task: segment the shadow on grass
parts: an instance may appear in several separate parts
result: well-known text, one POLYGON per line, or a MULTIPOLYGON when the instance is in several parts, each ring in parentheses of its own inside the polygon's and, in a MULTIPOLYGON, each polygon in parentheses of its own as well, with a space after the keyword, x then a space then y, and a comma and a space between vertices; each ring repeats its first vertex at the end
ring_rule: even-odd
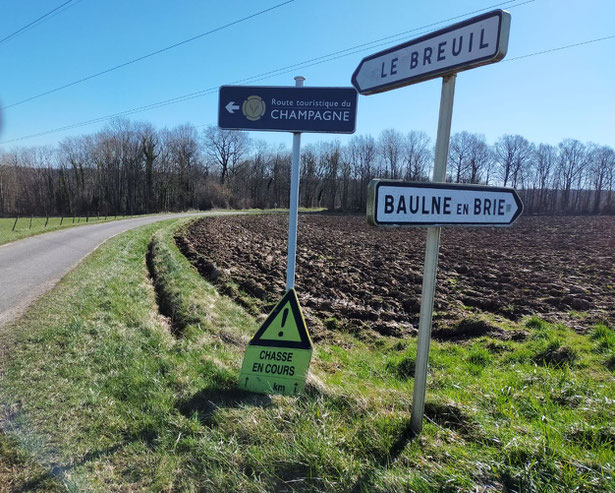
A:
POLYGON ((24 483, 16 484, 13 490, 6 490, 8 491, 12 491, 16 493, 43 491, 47 493, 65 491, 65 490, 53 475, 49 473, 42 473, 24 483))
POLYGON ((121 450, 135 442, 142 441, 151 449, 154 438, 150 432, 146 431, 130 437, 123 441, 112 446, 88 452, 78 459, 65 464, 56 464, 51 467, 50 472, 55 478, 60 478, 75 468, 98 460, 104 457, 108 457, 113 455, 117 452, 121 450))
MULTIPOLYGON (((457 407, 453 405, 431 402, 425 402, 425 419, 443 428, 448 428, 467 436, 472 436, 476 430, 471 418, 467 416, 457 407)), ((387 469, 393 464, 407 446, 416 436, 411 426, 409 419, 401 430, 397 439, 391 446, 387 454, 374 461, 373 467, 367 469, 363 475, 356 482, 352 490, 354 492, 364 492, 371 491, 372 483, 375 475, 379 469, 387 469)))
POLYGON ((391 466, 403 451, 407 445, 415 436, 410 424, 409 419, 400 432, 399 436, 390 448, 388 454, 384 455, 379 458, 375 459, 371 467, 366 468, 365 472, 358 478, 351 491, 354 493, 362 493, 371 491, 374 478, 379 469, 385 469, 391 466))
MULTIPOLYGON (((10 473, 8 477, 14 480, 13 488, 5 491, 23 492, 42 491, 50 493, 54 492, 67 491, 67 486, 64 480, 66 479, 67 473, 76 468, 102 458, 111 456, 135 441, 142 440, 149 444, 150 438, 146 435, 139 434, 115 445, 98 450, 91 451, 78 458, 62 463, 57 462, 45 463, 46 461, 39 462, 36 456, 28 454, 32 463, 30 467, 42 468, 43 471, 37 473, 33 476, 21 482, 18 477, 12 478, 10 473)), ((12 466, 23 469, 25 466, 20 460, 12 466)), ((2 481, 5 477, 0 474, 0 491, 4 492, 2 481)))
POLYGON ((271 398, 267 395, 251 393, 237 388, 231 389, 221 389, 212 387, 201 390, 185 402, 178 404, 177 408, 184 416, 189 417, 196 413, 202 424, 209 426, 214 424, 213 418, 218 409, 223 408, 238 408, 243 406, 264 407, 271 405, 271 398))

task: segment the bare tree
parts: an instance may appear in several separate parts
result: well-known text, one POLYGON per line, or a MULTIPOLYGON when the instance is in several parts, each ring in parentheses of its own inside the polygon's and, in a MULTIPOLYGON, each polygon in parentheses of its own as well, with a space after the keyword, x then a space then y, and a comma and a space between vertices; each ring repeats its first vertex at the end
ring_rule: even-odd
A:
POLYGON ((320 158, 322 165, 325 169, 325 193, 327 206, 329 210, 333 210, 336 208, 338 187, 338 176, 340 169, 342 159, 341 150, 341 145, 339 141, 321 143, 320 149, 321 148, 320 158))
POLYGON ((533 154, 533 147, 525 138, 519 135, 505 135, 496 142, 494 148, 494 152, 496 161, 499 167, 500 177, 505 187, 510 183, 513 187, 517 187, 523 180, 527 173, 533 154))
POLYGON ((462 182, 468 168, 471 142, 471 133, 464 131, 453 135, 450 141, 449 152, 449 160, 450 180, 458 183, 462 182))
POLYGON ((614 206, 615 186, 615 159, 611 159, 607 171, 605 181, 608 192, 605 206, 604 211, 607 213, 611 214, 615 212, 614 206))
POLYGON ((6 198, 7 193, 6 192, 8 172, 8 166, 3 164, 4 160, 4 155, 0 159, 0 216, 5 213, 6 209, 7 209, 6 198))
POLYGON ((281 144, 273 153, 271 166, 272 170, 274 206, 277 207, 282 207, 287 206, 289 202, 290 182, 291 154, 281 144))
POLYGON ((220 167, 220 184, 224 186, 229 174, 233 174, 235 170, 248 151, 249 145, 249 139, 246 133, 238 131, 220 129, 219 127, 212 125, 207 128, 205 132, 205 149, 208 156, 214 160, 220 167))
POLYGON ((88 139, 84 137, 72 137, 64 140, 60 145, 61 159, 68 164, 66 166, 70 171, 69 178, 73 195, 72 206, 72 214, 82 214, 87 208, 86 175, 86 169, 89 165, 91 150, 88 139))
POLYGON ((301 203, 307 207, 313 207, 317 205, 316 199, 320 184, 320 179, 317 173, 317 151, 313 145, 309 145, 302 148, 301 159, 301 185, 300 189, 301 197, 301 203))
POLYGON ((602 146, 592 145, 589 152, 589 175, 591 182, 590 184, 594 191, 594 202, 592 212, 596 214, 600 212, 603 192, 615 165, 615 152, 610 148, 606 146, 602 146))
MULTIPOLYGON (((42 214, 133 213, 218 207, 285 207, 288 203, 290 168, 290 153, 285 146, 270 146, 262 142, 253 146, 245 134, 210 128, 200 135, 191 124, 158 131, 146 123, 116 120, 99 132, 67 139, 55 148, 21 148, 0 152, 0 214, 42 214)), ((615 153, 613 148, 566 139, 556 147, 543 144, 536 147, 519 135, 504 135, 490 148, 481 134, 461 132, 452 137, 450 159, 451 180, 476 183, 496 181, 520 188, 528 212, 615 213, 615 153)), ((405 135, 388 128, 376 140, 369 135, 355 136, 344 147, 337 141, 312 144, 304 147, 301 164, 301 205, 364 211, 369 180, 377 176, 422 180, 433 161, 429 138, 422 132, 413 131, 405 135)))
POLYGON ((153 212, 156 208, 156 196, 154 186, 154 178, 156 162, 160 154, 160 143, 157 133, 151 125, 144 125, 139 129, 140 149, 144 163, 145 179, 144 195, 145 193, 144 201, 147 212, 153 212))
POLYGON ((431 140, 425 132, 417 131, 410 131, 406 136, 403 149, 403 159, 406 170, 405 177, 410 180, 423 180, 427 178, 426 173, 433 159, 431 148, 431 140))
POLYGON ((266 142, 261 140, 255 143, 251 161, 251 174, 248 185, 250 192, 250 197, 254 206, 264 208, 268 206, 266 190, 271 179, 269 171, 269 165, 271 158, 271 152, 266 142))
POLYGON ((557 151, 555 147, 550 145, 541 143, 535 150, 534 155, 534 159, 535 183, 538 189, 538 210, 545 210, 548 206, 548 192, 550 187, 553 187, 553 174, 557 160, 557 151))
POLYGON ((403 135, 399 132, 393 129, 384 129, 381 133, 378 140, 378 150, 384 166, 385 172, 385 177, 395 179, 401 178, 400 168, 401 170, 403 148, 404 142, 403 135))
POLYGON ((360 135, 361 136, 354 136, 350 141, 347 147, 348 158, 352 164, 353 170, 353 176, 357 182, 357 191, 354 210, 364 210, 366 206, 366 197, 367 187, 370 180, 375 177, 376 173, 377 146, 373 137, 360 135))
POLYGON ((496 163, 494 146, 488 146, 489 158, 484 164, 482 172, 482 180, 484 184, 489 185, 493 177, 496 172, 497 163, 496 163))
POLYGON ((341 189, 341 207, 344 211, 349 209, 351 188, 352 166, 351 157, 344 147, 342 149, 340 160, 340 167, 341 189))
POLYGON ((562 207, 567 211, 571 211, 571 191, 574 184, 580 182, 583 172, 589 161, 586 146, 579 141, 574 139, 566 139, 559 144, 559 159, 557 171, 561 179, 563 188, 562 203, 562 207))
POLYGON ((483 173, 488 174, 493 158, 491 150, 486 142, 485 136, 481 134, 470 134, 468 158, 468 165, 467 170, 469 183, 476 184, 481 182, 483 173))
POLYGON ((177 185, 176 190, 178 204, 180 209, 184 210, 194 203, 194 196, 198 167, 200 164, 200 147, 196 129, 190 125, 181 125, 164 133, 164 143, 167 153, 167 158, 172 164, 177 185))

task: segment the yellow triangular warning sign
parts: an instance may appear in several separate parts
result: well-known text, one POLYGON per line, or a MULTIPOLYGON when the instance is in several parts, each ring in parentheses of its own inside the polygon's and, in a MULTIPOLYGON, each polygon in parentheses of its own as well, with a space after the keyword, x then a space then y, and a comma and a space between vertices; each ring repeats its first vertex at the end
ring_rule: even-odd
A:
POLYGON ((251 340, 249 345, 254 345, 278 347, 299 348, 307 349, 312 347, 311 343, 303 315, 301 311, 296 293, 294 289, 290 289, 282 299, 276 306, 251 340))
POLYGON ((284 306, 282 306, 275 317, 264 331, 260 337, 261 340, 279 340, 297 342, 301 342, 301 337, 297 323, 292 313, 291 301, 287 301, 284 306))
POLYGON ((240 388, 249 391, 269 394, 274 393, 286 395, 296 395, 302 392, 304 388, 313 350, 312 345, 302 313, 300 308, 295 290, 290 289, 269 315, 250 342, 246 350, 238 384, 240 388))

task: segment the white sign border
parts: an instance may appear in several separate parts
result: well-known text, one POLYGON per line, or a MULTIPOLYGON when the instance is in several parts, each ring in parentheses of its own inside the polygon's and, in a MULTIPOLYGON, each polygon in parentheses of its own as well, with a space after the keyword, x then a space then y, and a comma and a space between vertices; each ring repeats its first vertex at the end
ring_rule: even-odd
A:
POLYGON ((400 180, 382 179, 373 179, 368 185, 367 208, 366 212, 368 224, 378 227, 393 228, 447 227, 509 227, 521 216, 524 210, 524 205, 515 189, 506 187, 496 187, 473 184, 445 183, 429 182, 408 182, 400 180), (455 222, 416 222, 412 223, 408 222, 379 222, 377 216, 377 207, 378 193, 380 186, 427 188, 444 190, 450 189, 477 191, 511 193, 518 207, 518 209, 509 222, 490 223, 478 222, 467 222, 463 223, 455 222))
POLYGON ((474 17, 420 37, 376 53, 362 59, 351 77, 351 83, 361 95, 370 95, 380 93, 432 79, 467 70, 480 66, 498 62, 506 56, 510 32, 511 14, 501 9, 497 9, 474 17), (357 81, 357 76, 362 66, 366 62, 395 51, 400 50, 469 25, 473 24, 494 16, 499 16, 498 44, 496 52, 469 62, 462 62, 456 65, 423 73, 414 77, 410 77, 372 87, 365 90, 361 90, 357 81))
POLYGON ((242 131, 249 132, 253 131, 262 132, 306 133, 322 134, 327 133, 341 135, 351 135, 356 133, 356 129, 358 116, 358 111, 359 91, 353 86, 293 86, 271 85, 262 85, 256 86, 244 85, 222 84, 218 90, 218 104, 217 127, 223 130, 242 131), (346 90, 355 89, 354 99, 355 111, 355 116, 352 131, 341 131, 290 129, 279 129, 251 128, 239 126, 220 126, 220 114, 222 102, 222 92, 223 88, 248 88, 252 88, 256 91, 260 89, 301 89, 304 87, 307 89, 312 89, 335 90, 342 89, 346 90))

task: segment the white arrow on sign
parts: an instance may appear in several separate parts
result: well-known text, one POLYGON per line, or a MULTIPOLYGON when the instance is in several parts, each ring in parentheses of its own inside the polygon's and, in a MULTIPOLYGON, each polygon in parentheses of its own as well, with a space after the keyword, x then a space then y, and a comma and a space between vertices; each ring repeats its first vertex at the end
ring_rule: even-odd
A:
POLYGON ((515 189, 476 185, 412 182, 403 182, 391 180, 376 180, 370 182, 368 192, 368 222, 374 226, 510 226, 523 211, 523 205, 515 189))
POLYGON ((225 107, 228 112, 232 114, 234 113, 234 110, 238 110, 240 108, 238 104, 237 106, 234 101, 230 101, 225 107))
POLYGON ((367 57, 362 60, 352 76, 352 83, 361 94, 368 95, 386 91, 499 61, 506 55, 510 28, 510 13, 500 10, 494 10, 421 37, 379 52, 367 57))

